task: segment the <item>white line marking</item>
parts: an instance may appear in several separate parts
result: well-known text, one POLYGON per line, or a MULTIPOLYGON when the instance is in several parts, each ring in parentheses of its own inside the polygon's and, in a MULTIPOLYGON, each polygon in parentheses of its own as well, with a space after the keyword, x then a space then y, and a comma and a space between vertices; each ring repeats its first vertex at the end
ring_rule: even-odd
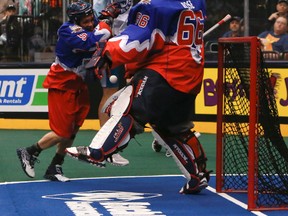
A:
MULTIPOLYGON (((174 174, 176 175, 162 175, 144 176, 119 176, 101 177, 95 177, 77 178, 70 178, 71 181, 76 180, 81 180, 98 179, 110 179, 117 178, 115 179, 124 178, 143 178, 160 177, 185 177, 182 175, 178 175, 174 174)), ((52 182, 49 180, 32 180, 28 181, 23 181, 5 182, 0 182, 0 185, 17 184, 27 183, 44 182, 52 182)))
MULTIPOLYGON (((213 188, 209 186, 206 189, 220 196, 237 205, 247 210, 248 206, 244 203, 236 199, 225 193, 216 193, 216 190, 213 188)), ((267 216, 267 215, 259 211, 249 211, 252 213, 258 216, 267 216)))

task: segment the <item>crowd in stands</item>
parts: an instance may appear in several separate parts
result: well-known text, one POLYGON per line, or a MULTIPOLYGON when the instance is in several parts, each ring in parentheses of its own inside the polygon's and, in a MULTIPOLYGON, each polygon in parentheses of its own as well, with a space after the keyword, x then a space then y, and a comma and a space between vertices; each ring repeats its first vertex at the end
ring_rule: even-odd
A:
MULTIPOLYGON (((261 42, 264 58, 271 60, 288 60, 288 0, 279 0, 276 5, 276 11, 271 14, 267 17, 267 21, 263 27, 263 31, 257 35, 261 42)), ((229 30, 222 35, 222 37, 240 37, 244 36, 244 29, 243 20, 240 16, 235 16, 230 19, 228 24, 229 30)), ((205 47, 209 54, 215 52, 215 47, 211 51, 211 43, 206 43, 205 47)))
POLYGON ((0 21, 0 58, 6 58, 4 59, 10 58, 14 58, 14 53, 18 53, 18 47, 17 49, 19 38, 19 34, 15 34, 15 32, 11 32, 11 27, 12 27, 12 31, 16 26, 12 26, 11 25, 11 16, 16 15, 16 9, 15 5, 9 5, 5 8, 3 17, 0 21), (7 29, 8 31, 8 38, 7 35, 7 29), (10 35, 12 34, 14 33, 14 36, 10 35))
MULTIPOLYGON (((43 28, 43 24, 47 26, 47 23, 42 23, 41 14, 38 16, 32 16, 30 10, 24 8, 23 5, 12 3, 16 1, 7 0, 5 4, 1 0, 0 9, 0 62, 26 61, 30 62, 37 61, 36 57, 42 53, 50 57, 53 51, 53 45, 56 41, 56 33, 58 28, 62 22, 59 18, 53 19, 49 19, 50 24, 48 30, 43 28), (53 40, 48 40, 49 36, 53 40)), ((280 59, 288 60, 288 9, 288 0, 278 0, 275 4, 274 12, 268 14, 266 23, 260 23, 263 27, 262 31, 256 33, 258 37, 262 40, 264 56, 269 59, 280 59)), ((227 31, 223 33, 221 37, 240 37, 244 36, 244 22, 241 14, 237 14, 237 16, 233 16, 227 24, 227 31)), ((217 42, 219 35, 213 40, 206 41, 205 47, 208 58, 205 59, 210 60, 217 60, 217 42)))
MULTIPOLYGON (((40 13, 36 16, 31 12, 36 8, 29 7, 25 9, 25 6, 16 1, 7 1, 6 5, 1 1, 0 10, 0 62, 32 62, 36 61, 43 62, 43 59, 39 59, 39 54, 45 54, 46 57, 49 56, 49 62, 53 61, 54 57, 53 48, 56 42, 57 32, 58 27, 63 23, 58 17, 52 16, 49 17, 40 13)), ((57 9, 53 11, 57 14, 57 9)))

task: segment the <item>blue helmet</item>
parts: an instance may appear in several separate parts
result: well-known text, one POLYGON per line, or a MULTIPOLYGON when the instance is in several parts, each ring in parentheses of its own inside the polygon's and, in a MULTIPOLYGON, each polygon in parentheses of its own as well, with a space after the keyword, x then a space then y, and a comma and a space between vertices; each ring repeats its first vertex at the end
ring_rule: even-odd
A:
POLYGON ((83 1, 82 0, 78 0, 73 2, 67 7, 67 11, 66 12, 69 18, 69 21, 73 23, 79 23, 82 18, 88 15, 93 14, 94 14, 94 12, 91 4, 83 1))

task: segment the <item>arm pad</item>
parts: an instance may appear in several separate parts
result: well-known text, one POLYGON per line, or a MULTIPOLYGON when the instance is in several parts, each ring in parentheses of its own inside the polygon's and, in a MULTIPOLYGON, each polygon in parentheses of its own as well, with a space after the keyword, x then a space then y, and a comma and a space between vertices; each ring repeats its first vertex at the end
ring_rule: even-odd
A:
POLYGON ((99 42, 97 43, 96 44, 96 50, 90 60, 85 66, 86 69, 93 69, 94 67, 94 72, 96 76, 100 79, 102 78, 102 71, 104 70, 109 73, 112 65, 112 61, 104 54, 104 51, 106 46, 106 42, 99 42))

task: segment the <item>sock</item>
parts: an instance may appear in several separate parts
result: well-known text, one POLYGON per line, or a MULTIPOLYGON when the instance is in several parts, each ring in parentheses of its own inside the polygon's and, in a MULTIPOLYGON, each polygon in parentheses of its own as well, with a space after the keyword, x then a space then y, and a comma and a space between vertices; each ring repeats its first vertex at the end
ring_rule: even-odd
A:
POLYGON ((27 147, 27 151, 30 155, 34 155, 34 156, 38 157, 42 150, 39 145, 38 142, 37 143, 32 145, 33 146, 27 147))
POLYGON ((63 155, 56 153, 51 162, 50 166, 61 165, 63 164, 64 160, 64 155, 63 155))

